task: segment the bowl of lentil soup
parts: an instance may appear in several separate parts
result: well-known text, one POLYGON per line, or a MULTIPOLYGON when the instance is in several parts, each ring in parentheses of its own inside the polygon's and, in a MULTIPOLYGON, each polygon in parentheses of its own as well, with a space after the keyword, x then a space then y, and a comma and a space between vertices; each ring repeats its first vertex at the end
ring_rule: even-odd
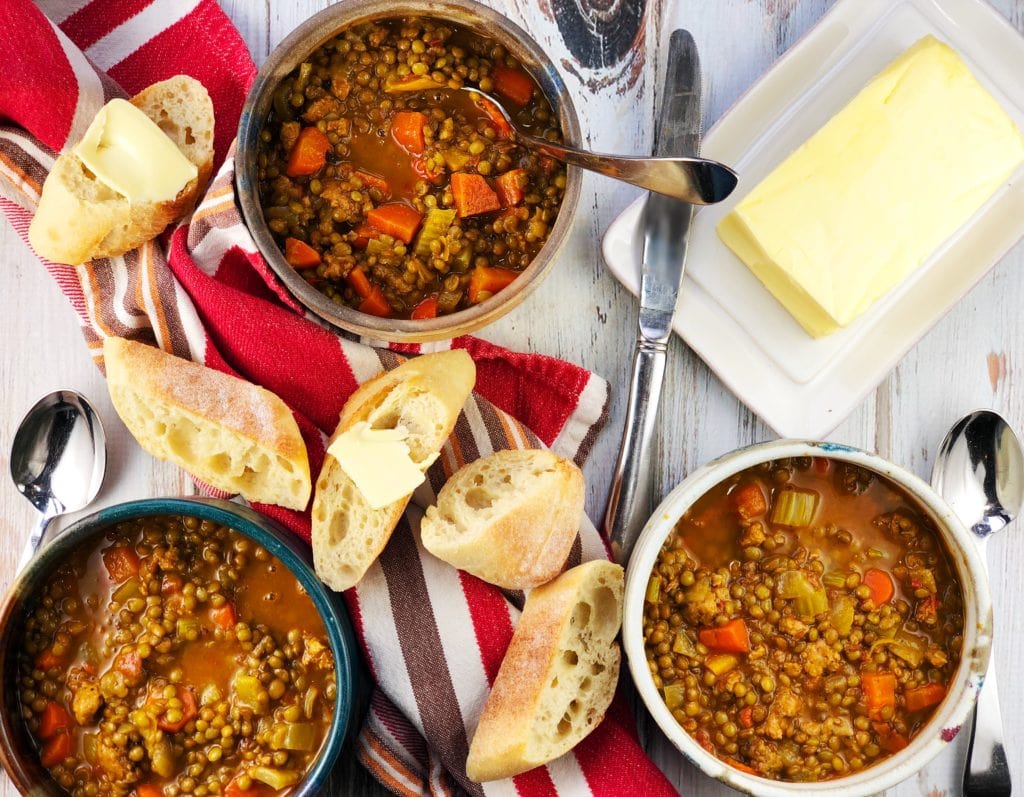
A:
POLYGON ((90 797, 94 795, 181 796, 312 795, 320 791, 348 732, 354 690, 355 646, 345 610, 317 579, 305 551, 286 530, 245 507, 215 499, 167 497, 111 506, 79 521, 42 549, 11 587, 0 613, 0 671, 3 677, 3 710, 0 714, 0 759, 21 793, 90 797))
POLYGON ((734 451, 694 472, 667 496, 643 530, 627 568, 623 634, 631 674, 649 712, 672 743, 709 775, 745 792, 758 795, 833 794, 845 797, 874 794, 912 776, 955 737, 973 705, 986 669, 991 643, 992 616, 987 580, 972 537, 938 495, 916 476, 872 454, 841 445, 783 440, 734 451))
POLYGON ((497 319, 523 301, 550 269, 567 234, 578 203, 581 173, 528 151, 512 141, 499 114, 457 88, 467 85, 495 93, 525 128, 555 140, 578 141, 580 128, 568 92, 553 63, 528 35, 503 15, 469 0, 396 3, 385 0, 358 0, 333 5, 303 23, 278 46, 260 70, 241 115, 236 177, 243 214, 262 254, 290 293, 308 309, 336 326, 370 337, 396 341, 429 341, 467 333, 497 319))

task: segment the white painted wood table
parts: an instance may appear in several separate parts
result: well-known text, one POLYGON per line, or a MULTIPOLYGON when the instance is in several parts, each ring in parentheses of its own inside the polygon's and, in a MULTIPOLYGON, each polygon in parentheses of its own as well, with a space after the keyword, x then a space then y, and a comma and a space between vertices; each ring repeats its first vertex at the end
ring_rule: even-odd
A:
MULTIPOLYGON (((554 57, 578 106, 587 144, 606 151, 649 153, 653 110, 669 33, 676 26, 689 27, 698 43, 705 71, 707 124, 712 124, 771 63, 800 37, 832 4, 827 0, 647 0, 599 0, 490 0, 491 4, 522 23, 554 57)), ((873 450, 927 478, 937 444, 954 418, 976 407, 993 407, 1024 430, 1024 319, 1024 247, 1018 246, 906 356, 900 365, 830 437, 873 450)), ((6 478, 10 445, 19 418, 41 394, 64 386, 81 390, 97 405, 109 435, 109 472, 97 506, 128 499, 191 492, 190 482, 175 468, 152 460, 130 438, 111 408, 102 379, 91 363, 70 307, 12 229, 0 224, 0 256, 5 283, 0 298, 0 386, 0 453, 4 472, 0 484, 0 587, 6 588, 35 514, 6 478)), ((638 192, 600 178, 587 176, 572 237, 548 282, 520 308, 481 334, 489 340, 516 349, 541 352, 574 361, 606 377, 613 387, 609 422, 587 465, 589 511, 596 520, 602 515, 624 415, 625 393, 638 305, 606 272, 599 249, 602 231, 638 192)), ((676 338, 671 347, 654 474, 655 493, 663 496, 694 467, 733 448, 773 438, 773 433, 730 394, 702 362, 676 338)), ((1012 541, 1013 532, 998 537, 989 548, 997 618, 998 662, 1010 765, 1018 784, 1024 784, 1024 750, 1011 741, 1024 735, 1024 690, 1017 675, 1024 667, 1024 622, 1013 608, 1024 606, 1024 545, 1012 541)), ((257 63, 302 19, 327 4, 325 0, 220 0, 246 40, 257 63)), ((920 774, 889 793, 896 795, 958 794, 966 739, 961 738, 920 774)), ((651 754, 683 794, 724 795, 730 791, 703 776, 654 731, 647 740, 651 754)), ((383 794, 346 752, 330 791, 337 794, 383 794)), ((1024 0, 995 0, 995 6, 1019 29, 1024 31, 1024 0)), ((4 795, 14 790, 3 777, 4 795)))

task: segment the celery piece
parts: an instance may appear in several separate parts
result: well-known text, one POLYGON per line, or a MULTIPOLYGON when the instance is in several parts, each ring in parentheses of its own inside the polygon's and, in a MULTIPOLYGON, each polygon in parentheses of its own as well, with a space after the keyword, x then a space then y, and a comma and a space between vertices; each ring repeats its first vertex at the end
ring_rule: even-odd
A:
POLYGON ((98 733, 85 733, 82 737, 82 749, 85 760, 90 764, 95 764, 97 759, 98 741, 98 733))
POLYGON ((917 668, 923 661, 924 653, 917 641, 911 637, 903 637, 892 639, 879 639, 871 647, 872 654, 877 648, 887 647, 892 654, 902 659, 912 667, 917 668))
POLYGON ((262 690, 262 686, 258 678, 242 673, 238 673, 235 677, 233 684, 237 704, 255 711, 260 708, 259 695, 262 690))
POLYGON ((848 596, 841 596, 834 601, 831 607, 829 619, 832 626, 839 634, 843 638, 847 637, 851 631, 853 623, 855 611, 854 600, 848 596))
POLYGON ((427 212, 422 226, 419 232, 414 245, 414 254, 422 258, 427 258, 431 256, 431 244, 445 235, 455 218, 457 212, 453 209, 431 208, 427 212))
POLYGON ((707 657, 704 663, 707 668, 717 676, 720 676, 734 669, 738 665, 739 661, 737 656, 730 654, 714 654, 707 657))
POLYGON ((799 570, 788 570, 779 575, 776 586, 777 595, 782 598, 792 599, 795 612, 803 620, 808 621, 813 619, 829 609, 827 594, 823 586, 817 586, 812 583, 805 573, 799 570))
POLYGON ((141 595, 141 585, 138 577, 132 577, 116 588, 111 595, 112 600, 122 605, 128 600, 133 597, 137 597, 141 595))
POLYGON ((671 711, 682 706, 685 700, 685 693, 686 689, 684 685, 679 683, 673 683, 665 686, 663 690, 665 704, 671 711))
POLYGON ((443 156, 445 163, 449 170, 453 172, 464 171, 474 157, 456 148, 449 148, 443 152, 443 156))
POLYGON ((660 596, 662 580, 660 576, 653 574, 649 580, 645 594, 645 601, 651 603, 657 602, 660 596))
POLYGON ((416 92, 429 91, 442 87, 429 76, 416 76, 410 75, 403 78, 386 79, 384 87, 385 93, 394 94, 408 92, 416 92))
POLYGON ((819 494, 813 491, 796 488, 787 488, 779 491, 773 504, 770 520, 773 524, 790 528, 801 528, 809 526, 813 520, 819 500, 819 494))
POLYGON ((834 572, 825 574, 822 578, 823 583, 826 587, 835 588, 841 588, 845 586, 846 576, 840 573, 835 573, 834 572))
POLYGON ((392 250, 377 238, 372 237, 367 240, 366 251, 367 255, 381 256, 383 254, 390 253, 392 250))
POLYGON ((198 635, 201 631, 201 625, 198 619, 194 618, 179 618, 176 624, 176 634, 178 638, 183 640, 188 639, 190 632, 194 632, 198 635))
POLYGON ((313 751, 316 746, 316 725, 312 723, 297 723, 281 722, 274 725, 271 730, 270 737, 270 746, 276 750, 313 751))
POLYGON ((697 656, 697 651, 693 643, 685 632, 681 630, 678 631, 674 640, 672 648, 673 652, 693 657, 697 656))
POLYGON ((267 785, 276 790, 288 788, 298 782, 301 776, 299 772, 272 768, 263 766, 257 766, 249 769, 247 773, 252 779, 257 780, 267 785))
POLYGON ((216 685, 211 683, 206 685, 202 690, 200 700, 200 704, 203 706, 213 705, 221 700, 223 696, 220 689, 216 685))

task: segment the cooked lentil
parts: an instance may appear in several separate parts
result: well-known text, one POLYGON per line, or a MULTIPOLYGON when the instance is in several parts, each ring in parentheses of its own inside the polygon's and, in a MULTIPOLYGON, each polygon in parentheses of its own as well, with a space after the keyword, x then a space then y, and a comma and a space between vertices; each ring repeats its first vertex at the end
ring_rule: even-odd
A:
POLYGON ((565 193, 565 167, 516 145, 497 111, 456 90, 466 85, 499 95, 520 126, 552 141, 561 141, 560 125, 547 100, 521 65, 497 42, 446 22, 414 17, 363 23, 339 32, 284 79, 274 94, 273 109, 262 133, 258 162, 260 195, 268 225, 293 268, 331 300, 379 316, 427 318, 458 311, 488 298, 506 286, 527 267, 547 239, 565 193))
POLYGON ((710 490, 680 519, 661 550, 647 589, 644 619, 645 649, 652 677, 677 722, 705 749, 738 769, 774 780, 819 781, 846 775, 875 764, 909 744, 942 701, 959 662, 964 629, 963 594, 941 542, 927 517, 899 487, 866 469, 823 458, 772 461, 741 472, 710 490))
POLYGON ((122 522, 73 552, 52 574, 34 609, 27 616, 18 660, 21 715, 53 779, 73 797, 135 794, 139 797, 224 795, 234 797, 287 794, 316 757, 333 717, 336 686, 334 663, 322 623, 309 597, 286 567, 262 547, 234 530, 199 518, 163 516, 122 522))

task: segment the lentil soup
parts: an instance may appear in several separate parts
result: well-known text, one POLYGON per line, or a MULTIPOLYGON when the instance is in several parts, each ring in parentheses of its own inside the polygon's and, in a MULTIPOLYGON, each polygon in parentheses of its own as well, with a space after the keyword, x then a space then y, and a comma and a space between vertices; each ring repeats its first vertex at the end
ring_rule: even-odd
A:
POLYGON ((286 794, 300 781, 317 756, 333 720, 337 685, 334 663, 325 628, 309 596, 285 565, 251 539, 225 526, 191 517, 159 516, 120 522, 81 545, 56 568, 26 616, 18 656, 17 686, 22 719, 45 768, 63 789, 76 797, 99 795, 267 797, 286 794))
POLYGON ((491 104, 458 89, 466 85, 497 94, 521 127, 552 141, 562 140, 558 119, 534 80, 500 43, 446 21, 409 17, 360 23, 343 30, 311 54, 275 90, 270 116, 261 132, 257 164, 260 199, 267 224, 290 266, 331 300, 376 316, 421 319, 448 314, 480 303, 506 287, 527 267, 546 241, 566 191, 565 167, 514 144, 506 121, 491 104))
POLYGON ((643 633, 647 660, 654 683, 676 721, 705 749, 738 770, 776 780, 817 781, 853 774, 906 747, 942 702, 959 663, 964 627, 963 592, 940 540, 928 517, 905 492, 885 478, 857 466, 824 458, 804 458, 769 462, 735 474, 702 496, 679 520, 660 551, 645 594, 643 633))

